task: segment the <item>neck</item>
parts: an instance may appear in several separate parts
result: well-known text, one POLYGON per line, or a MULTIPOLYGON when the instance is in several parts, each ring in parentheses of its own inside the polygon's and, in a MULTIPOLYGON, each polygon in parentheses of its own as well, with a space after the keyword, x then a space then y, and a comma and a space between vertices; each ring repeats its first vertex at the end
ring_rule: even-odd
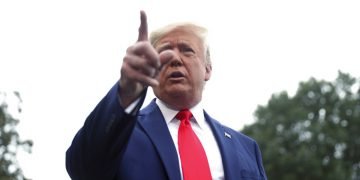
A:
POLYGON ((197 99, 185 98, 184 97, 178 98, 170 98, 172 99, 158 97, 158 99, 164 103, 168 108, 175 110, 190 109, 192 108, 201 102, 201 97, 197 99))

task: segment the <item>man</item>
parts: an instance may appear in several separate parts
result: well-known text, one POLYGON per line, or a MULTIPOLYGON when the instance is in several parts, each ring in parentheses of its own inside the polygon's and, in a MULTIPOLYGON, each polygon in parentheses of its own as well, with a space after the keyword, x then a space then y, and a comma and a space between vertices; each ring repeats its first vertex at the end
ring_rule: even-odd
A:
POLYGON ((266 179, 259 149, 255 141, 244 135, 220 124, 204 111, 201 104, 202 94, 206 81, 210 79, 212 69, 209 51, 205 37, 206 29, 193 24, 180 24, 170 25, 152 33, 149 41, 148 37, 146 13, 142 11, 138 40, 135 44, 129 47, 123 60, 120 79, 87 118, 84 125, 76 135, 66 155, 66 167, 71 179, 96 179, 100 180, 113 179, 123 179, 156 180, 169 179, 173 180, 210 179, 266 179), (147 106, 140 110, 145 97, 148 85, 152 87, 156 98, 147 106))

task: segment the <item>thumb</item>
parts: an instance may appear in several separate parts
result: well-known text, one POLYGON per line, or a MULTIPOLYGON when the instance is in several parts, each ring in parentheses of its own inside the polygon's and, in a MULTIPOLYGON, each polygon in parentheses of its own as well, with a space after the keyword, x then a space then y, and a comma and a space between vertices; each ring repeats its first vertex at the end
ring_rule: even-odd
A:
POLYGON ((175 52, 172 50, 166 50, 162 52, 159 54, 160 64, 161 62, 161 67, 166 64, 170 61, 175 57, 175 52))

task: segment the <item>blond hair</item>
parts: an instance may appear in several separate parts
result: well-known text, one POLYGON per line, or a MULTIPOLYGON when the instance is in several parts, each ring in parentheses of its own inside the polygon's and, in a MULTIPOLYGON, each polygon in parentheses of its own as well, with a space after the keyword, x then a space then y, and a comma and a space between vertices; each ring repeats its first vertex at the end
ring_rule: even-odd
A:
POLYGON ((202 41, 204 49, 204 53, 205 61, 206 64, 211 66, 211 62, 209 46, 207 42, 207 29, 201 26, 191 23, 186 22, 184 23, 176 23, 168 25, 153 31, 150 35, 150 42, 155 48, 159 40, 169 33, 175 30, 180 29, 185 29, 191 32, 192 33, 202 41))

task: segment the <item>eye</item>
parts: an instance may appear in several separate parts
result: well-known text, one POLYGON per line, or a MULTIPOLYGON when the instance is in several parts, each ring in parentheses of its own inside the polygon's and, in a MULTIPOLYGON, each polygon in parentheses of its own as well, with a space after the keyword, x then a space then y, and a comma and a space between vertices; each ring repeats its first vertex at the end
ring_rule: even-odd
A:
POLYGON ((156 49, 158 53, 160 53, 166 50, 172 49, 172 46, 169 44, 162 44, 164 45, 159 45, 156 49))
POLYGON ((190 47, 186 46, 185 46, 181 48, 181 52, 188 56, 194 55, 195 53, 194 49, 190 47))
POLYGON ((158 51, 156 52, 160 53, 166 50, 171 49, 171 47, 167 46, 163 47, 160 48, 156 50, 158 51))
POLYGON ((194 50, 193 49, 189 47, 185 47, 183 51, 186 52, 194 52, 194 50))

